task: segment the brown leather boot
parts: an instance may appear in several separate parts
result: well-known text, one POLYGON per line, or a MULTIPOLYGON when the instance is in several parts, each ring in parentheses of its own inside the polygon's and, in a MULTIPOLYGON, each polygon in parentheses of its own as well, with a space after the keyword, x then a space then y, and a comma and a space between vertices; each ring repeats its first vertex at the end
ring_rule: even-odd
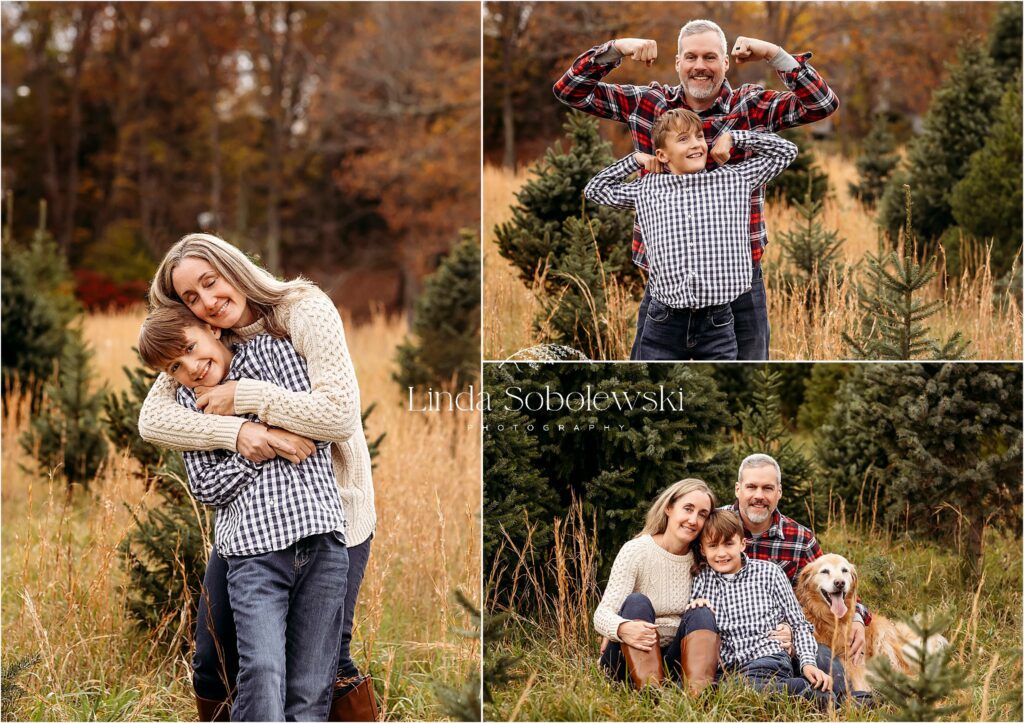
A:
POLYGON ((629 678, 634 688, 639 690, 647 686, 660 687, 664 679, 664 672, 661 653, 660 649, 656 646, 651 650, 645 652, 621 642, 620 647, 625 662, 629 678))
MULTIPOLYGON (((329 710, 328 721, 347 721, 351 722, 378 721, 378 712, 371 676, 365 676, 358 684, 339 698, 333 699, 329 710)), ((344 685, 345 681, 337 681, 335 685, 344 685)))
POLYGON ((199 721, 230 721, 231 700, 212 700, 203 698, 196 694, 196 701, 199 721))
POLYGON ((709 685, 713 682, 719 665, 720 643, 720 635, 709 630, 694 630, 684 637, 681 642, 681 665, 684 681, 691 695, 698 695, 709 685))

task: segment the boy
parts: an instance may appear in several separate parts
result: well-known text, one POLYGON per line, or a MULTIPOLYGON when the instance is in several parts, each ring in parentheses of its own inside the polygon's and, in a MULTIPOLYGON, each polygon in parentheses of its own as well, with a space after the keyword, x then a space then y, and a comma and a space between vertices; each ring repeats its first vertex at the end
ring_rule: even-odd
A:
POLYGON ((730 302, 751 288, 752 268, 750 249, 750 193, 782 172, 796 156, 797 146, 772 134, 747 131, 725 131, 719 160, 726 160, 731 147, 755 154, 743 162, 705 171, 708 149, 700 117, 687 109, 672 109, 659 116, 651 131, 656 156, 634 152, 594 176, 584 191, 587 198, 606 205, 636 210, 637 220, 647 251, 649 266, 648 290, 652 299, 636 342, 637 358, 644 360, 734 360, 738 355, 730 302), (643 168, 668 172, 650 173, 629 184, 624 179, 643 168))
POLYGON ((712 512, 705 524, 700 537, 700 572, 694 577, 689 608, 707 606, 714 612, 721 639, 720 660, 724 671, 738 673, 757 689, 787 691, 813 701, 824 710, 835 703, 831 677, 814 665, 817 646, 812 626, 804 616, 785 574, 776 563, 746 558, 741 521, 732 511, 719 509, 712 512), (793 642, 804 677, 793 678, 790 656, 770 635, 783 620, 793 628, 793 642))
MULTIPOLYGON (((295 465, 279 457, 255 464, 237 453, 220 450, 184 452, 190 488, 196 500, 216 508, 216 546, 228 565, 228 590, 236 629, 239 658, 237 693, 231 712, 231 720, 326 720, 341 637, 348 559, 344 538, 345 523, 328 444, 317 441, 315 454, 295 465)), ((221 330, 199 321, 187 308, 179 305, 154 309, 143 323, 138 346, 143 361, 153 369, 165 372, 180 384, 176 399, 185 407, 198 411, 194 389, 244 377, 270 382, 291 391, 309 392, 311 387, 305 363, 288 341, 263 334, 231 349, 221 340, 221 330)))

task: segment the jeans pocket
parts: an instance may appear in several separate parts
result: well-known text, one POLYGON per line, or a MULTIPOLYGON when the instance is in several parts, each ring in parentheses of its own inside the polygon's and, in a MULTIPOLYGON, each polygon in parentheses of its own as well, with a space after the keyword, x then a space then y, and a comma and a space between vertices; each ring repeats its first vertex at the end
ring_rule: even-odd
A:
POLYGON ((709 318, 711 325, 717 328, 727 327, 734 324, 734 318, 731 304, 727 303, 719 306, 711 307, 709 314, 709 318))
POLYGON ((671 316, 672 308, 663 304, 651 296, 647 309, 647 320, 659 323, 666 321, 671 316))

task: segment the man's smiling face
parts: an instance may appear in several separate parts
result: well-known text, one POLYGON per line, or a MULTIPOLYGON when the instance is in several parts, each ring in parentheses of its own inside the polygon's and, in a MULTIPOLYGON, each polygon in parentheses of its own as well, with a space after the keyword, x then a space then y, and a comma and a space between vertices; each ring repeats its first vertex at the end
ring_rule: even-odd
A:
POLYGON ((738 501, 741 514, 746 520, 756 525, 766 522, 776 509, 781 498, 781 486, 777 477, 776 468, 772 465, 764 465, 757 467, 748 467, 743 470, 742 477, 735 487, 735 493, 738 501))
POLYGON ((720 36, 713 31, 682 37, 680 52, 676 57, 675 66, 687 98, 704 101, 717 95, 724 81, 729 64, 728 57, 724 54, 720 36))

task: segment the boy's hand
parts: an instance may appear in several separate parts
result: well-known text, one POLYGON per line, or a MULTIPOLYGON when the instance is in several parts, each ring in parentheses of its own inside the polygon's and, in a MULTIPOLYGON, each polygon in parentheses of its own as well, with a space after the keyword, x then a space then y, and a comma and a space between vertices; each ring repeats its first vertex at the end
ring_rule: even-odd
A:
POLYGON ((733 140, 731 132, 727 132, 720 134, 709 151, 709 154, 714 161, 721 165, 727 163, 730 157, 730 153, 733 146, 733 140))
POLYGON ((833 687, 832 677, 813 665, 805 665, 802 669, 802 673, 807 680, 812 683, 812 687, 825 691, 831 691, 833 687))
POLYGON ((737 65, 749 62, 760 60, 768 61, 772 59, 780 50, 779 46, 762 40, 740 36, 736 40, 732 51, 732 55, 737 65))
POLYGON ((715 610, 708 599, 704 598, 700 598, 692 600, 685 609, 688 610, 693 609, 699 607, 707 607, 711 612, 716 614, 715 610))
POLYGON ((316 449, 315 443, 310 439, 286 430, 278 428, 269 428, 268 431, 271 445, 274 449, 277 455, 297 464, 309 457, 316 449))
POLYGON ((237 381, 228 381, 212 387, 206 386, 195 386, 196 402, 199 409, 208 414, 231 416, 235 415, 234 404, 235 389, 237 385, 237 381))
POLYGON ((650 39, 628 38, 620 38, 613 42, 614 47, 624 56, 629 56, 635 61, 642 61, 648 66, 652 65, 657 57, 657 44, 655 40, 650 39))
POLYGON ((664 171, 663 166, 656 156, 640 152, 636 152, 634 155, 634 160, 642 166, 647 172, 660 173, 664 171))

